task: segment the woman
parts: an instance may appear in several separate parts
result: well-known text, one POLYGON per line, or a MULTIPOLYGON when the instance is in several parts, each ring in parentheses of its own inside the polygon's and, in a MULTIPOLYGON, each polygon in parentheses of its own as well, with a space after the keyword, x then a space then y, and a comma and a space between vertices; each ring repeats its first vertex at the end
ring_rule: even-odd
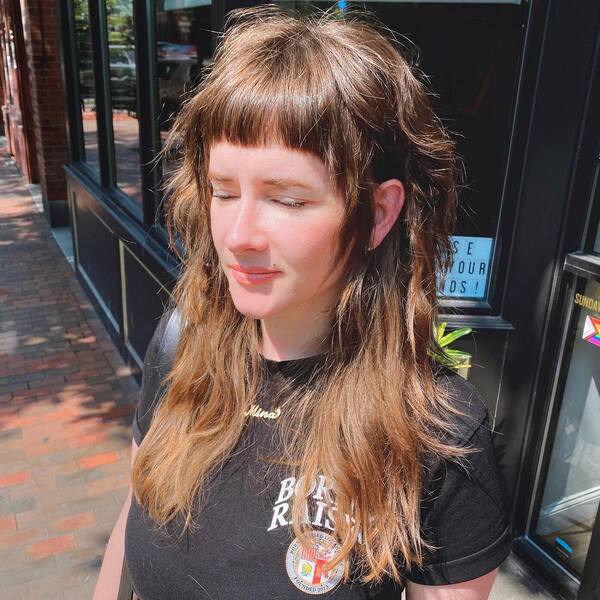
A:
POLYGON ((183 269, 173 294, 173 307, 162 319, 146 356, 141 397, 134 423, 132 490, 110 539, 94 598, 115 598, 123 552, 136 590, 142 600, 194 598, 294 599, 323 594, 338 598, 398 598, 405 585, 409 599, 486 599, 499 565, 509 553, 511 544, 485 408, 475 388, 431 358, 439 354, 432 333, 437 314, 437 276, 447 271, 452 256, 449 236, 455 217, 458 164, 450 138, 432 112, 424 85, 381 29, 353 12, 344 19, 331 10, 317 17, 296 17, 270 5, 230 12, 214 62, 176 120, 169 143, 184 154, 173 180, 167 223, 183 242, 183 269))

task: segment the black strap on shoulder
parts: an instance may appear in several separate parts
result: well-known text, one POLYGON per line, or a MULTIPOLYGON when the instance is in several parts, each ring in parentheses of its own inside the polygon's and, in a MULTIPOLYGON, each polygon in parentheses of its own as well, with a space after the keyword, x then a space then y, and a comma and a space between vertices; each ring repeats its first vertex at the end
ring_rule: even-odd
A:
POLYGON ((176 350, 180 335, 181 319, 180 312, 176 308, 170 312, 165 312, 158 325, 146 352, 143 369, 139 413, 140 423, 152 412, 158 400, 162 395, 164 391, 163 381, 173 367, 176 350))
POLYGON ((181 321, 181 316, 179 310, 174 308, 168 318, 167 323, 161 340, 158 357, 161 372, 163 376, 167 374, 173 366, 176 350, 180 335, 181 321))

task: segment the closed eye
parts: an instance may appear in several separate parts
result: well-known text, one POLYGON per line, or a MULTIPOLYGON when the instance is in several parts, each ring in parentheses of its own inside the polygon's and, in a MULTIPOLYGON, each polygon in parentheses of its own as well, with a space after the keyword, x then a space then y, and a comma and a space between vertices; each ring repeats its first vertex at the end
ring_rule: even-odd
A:
MULTIPOLYGON (((289 208, 297 209, 305 205, 307 202, 303 202, 288 200, 287 201, 275 199, 270 200, 275 203, 283 206, 289 208)), ((225 194, 213 193, 212 196, 214 198, 225 200, 231 199, 237 197, 225 194)))
POLYGON ((299 208, 305 205, 307 203, 303 202, 293 201, 290 200, 286 201, 274 199, 272 199, 272 201, 283 206, 291 208, 299 208))

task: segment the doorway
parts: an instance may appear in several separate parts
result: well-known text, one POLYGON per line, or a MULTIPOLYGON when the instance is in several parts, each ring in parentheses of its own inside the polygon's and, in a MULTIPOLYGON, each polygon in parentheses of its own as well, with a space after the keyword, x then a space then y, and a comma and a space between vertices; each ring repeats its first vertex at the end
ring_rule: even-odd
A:
POLYGON ((547 447, 548 464, 539 491, 541 495, 530 531, 531 536, 556 560, 579 580, 583 575, 600 502, 600 282, 590 277, 575 277, 571 289, 571 302, 556 390, 555 403, 560 405, 554 430, 547 447))

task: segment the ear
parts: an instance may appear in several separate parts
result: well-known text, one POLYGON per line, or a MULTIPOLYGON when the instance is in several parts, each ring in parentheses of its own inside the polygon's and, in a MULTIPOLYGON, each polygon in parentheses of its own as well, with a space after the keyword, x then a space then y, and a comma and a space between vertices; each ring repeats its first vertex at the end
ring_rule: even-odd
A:
POLYGON ((405 198, 405 192, 404 187, 401 181, 397 179, 390 179, 378 185, 373 194, 374 223, 370 238, 369 249, 373 249, 379 246, 398 218, 404 204, 405 198))

